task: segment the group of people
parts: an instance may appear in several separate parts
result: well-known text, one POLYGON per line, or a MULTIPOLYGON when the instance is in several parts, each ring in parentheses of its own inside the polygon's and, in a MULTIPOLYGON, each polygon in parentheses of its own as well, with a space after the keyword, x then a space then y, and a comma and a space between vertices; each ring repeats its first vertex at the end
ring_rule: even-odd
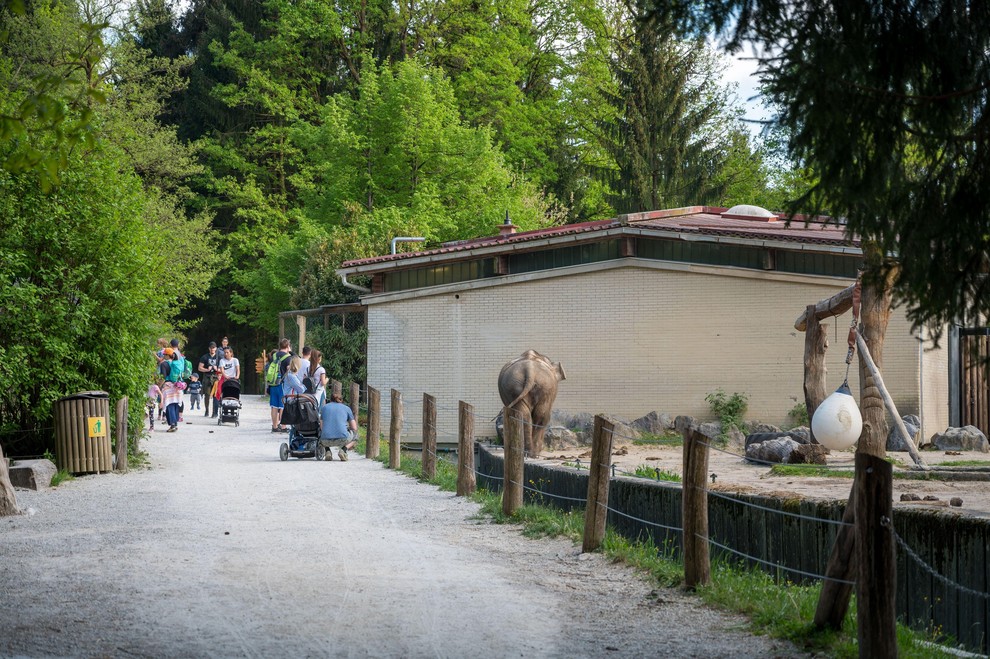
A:
POLYGON ((202 356, 194 370, 192 362, 182 354, 179 339, 158 338, 157 349, 154 354, 158 365, 148 392, 148 406, 149 428, 153 430, 157 412, 158 419, 166 422, 169 426, 167 432, 176 432, 185 408, 184 393, 190 393, 190 410, 204 409, 204 416, 210 417, 210 402, 213 401, 213 418, 218 415, 220 385, 226 379, 239 379, 241 374, 239 360, 233 356, 233 350, 227 337, 223 337, 220 346, 211 341, 207 352, 202 356))
POLYGON ((338 452, 339 459, 347 461, 347 453, 356 443, 357 422, 350 407, 343 404, 340 394, 332 391, 328 401, 325 389, 329 380, 322 362, 322 352, 307 346, 303 347, 300 356, 293 353, 290 339, 282 338, 277 350, 272 351, 269 357, 269 364, 275 364, 278 371, 277 377, 268 384, 268 389, 272 426, 272 432, 289 432, 281 422, 285 396, 308 394, 315 398, 320 412, 320 440, 347 440, 338 452))

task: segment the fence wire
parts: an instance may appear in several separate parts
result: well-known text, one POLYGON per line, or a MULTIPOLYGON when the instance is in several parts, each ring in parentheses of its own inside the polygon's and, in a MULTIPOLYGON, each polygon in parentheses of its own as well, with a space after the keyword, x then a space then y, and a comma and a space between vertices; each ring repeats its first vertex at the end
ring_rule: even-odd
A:
MULTIPOLYGON (((941 574, 930 565, 897 534, 889 520, 886 520, 891 532, 898 546, 926 573, 943 585, 974 597, 990 600, 990 593, 978 591, 960 584, 941 574)), ((698 534, 697 537, 726 552, 747 560, 781 571, 800 575, 807 578, 832 581, 848 585, 855 585, 854 581, 838 579, 791 567, 751 555, 707 537, 698 534)), ((741 499, 728 493, 720 492, 703 487, 710 495, 739 505, 810 522, 817 522, 842 527, 854 526, 840 520, 794 513, 765 506, 741 499)), ((646 526, 683 534, 683 528, 666 525, 634 516, 610 506, 604 506, 608 512, 646 526)), ((509 481, 527 491, 542 497, 580 503, 587 505, 587 498, 562 496, 521 482, 509 481)), ((753 458, 730 451, 709 442, 702 442, 706 448, 756 464, 774 466, 778 463, 753 458)), ((437 434, 437 438, 459 437, 459 433, 446 428, 441 436, 438 425, 430 424, 429 428, 437 434)), ((505 482, 506 478, 482 472, 474 467, 473 471, 476 477, 505 482)), ((500 414, 501 410, 493 415, 473 412, 474 418, 490 422, 500 414)), ((613 429, 609 431, 613 438, 636 440, 613 429)), ((459 466, 455 462, 431 450, 433 456, 454 466, 459 466)), ((521 424, 535 429, 548 427, 520 419, 521 424)), ((611 470, 612 479, 616 474, 615 466, 610 462, 599 466, 611 470)), ((435 408, 451 411, 460 409, 438 404, 435 408)), ((623 471, 619 474, 642 478, 633 472, 623 471)), ((574 459, 578 469, 582 468, 580 459, 574 459)), ((681 439, 671 439, 669 443, 679 443, 681 439)), ((404 400, 404 410, 416 405, 409 406, 404 400)), ((410 446, 400 444, 404 449, 410 446)))

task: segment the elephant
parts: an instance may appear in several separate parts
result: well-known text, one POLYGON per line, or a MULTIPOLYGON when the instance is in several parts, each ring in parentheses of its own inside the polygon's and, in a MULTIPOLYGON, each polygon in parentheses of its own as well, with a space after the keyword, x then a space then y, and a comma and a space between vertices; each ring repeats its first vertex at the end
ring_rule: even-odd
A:
POLYGON ((504 405, 520 413, 522 418, 525 454, 532 457, 538 457, 543 450, 545 433, 550 420, 552 408, 556 396, 559 381, 566 379, 563 365, 553 363, 549 358, 533 350, 527 350, 517 358, 505 364, 500 371, 498 382, 499 394, 504 405))

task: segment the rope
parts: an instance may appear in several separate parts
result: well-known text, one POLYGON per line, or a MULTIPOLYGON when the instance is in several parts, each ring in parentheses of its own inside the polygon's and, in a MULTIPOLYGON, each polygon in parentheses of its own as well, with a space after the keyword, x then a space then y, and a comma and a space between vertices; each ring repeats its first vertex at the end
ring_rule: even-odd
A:
POLYGON ((984 599, 990 599, 990 593, 977 591, 957 583, 951 580, 939 573, 919 556, 896 532, 891 521, 884 516, 881 520, 882 525, 888 527, 899 547, 921 567, 927 573, 946 586, 952 587, 961 592, 984 599))
POLYGON ((857 582, 846 580, 833 578, 788 567, 749 555, 721 544, 711 538, 707 538, 699 534, 695 534, 699 539, 704 540, 728 552, 761 564, 774 567, 780 570, 796 573, 808 577, 855 586, 857 582))

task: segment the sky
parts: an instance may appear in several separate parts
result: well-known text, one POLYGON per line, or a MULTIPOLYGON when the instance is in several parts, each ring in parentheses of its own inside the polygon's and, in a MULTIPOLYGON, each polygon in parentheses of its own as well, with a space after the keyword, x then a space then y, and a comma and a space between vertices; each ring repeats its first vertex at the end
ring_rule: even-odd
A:
MULTIPOLYGON (((759 92, 759 82, 756 74, 757 64, 750 49, 746 47, 734 55, 722 54, 728 66, 723 76, 723 80, 727 83, 733 83, 737 85, 736 95, 745 110, 744 118, 748 120, 764 120, 770 118, 770 112, 762 104, 759 92)), ((746 124, 754 135, 758 135, 762 128, 762 124, 750 122, 746 124)))

